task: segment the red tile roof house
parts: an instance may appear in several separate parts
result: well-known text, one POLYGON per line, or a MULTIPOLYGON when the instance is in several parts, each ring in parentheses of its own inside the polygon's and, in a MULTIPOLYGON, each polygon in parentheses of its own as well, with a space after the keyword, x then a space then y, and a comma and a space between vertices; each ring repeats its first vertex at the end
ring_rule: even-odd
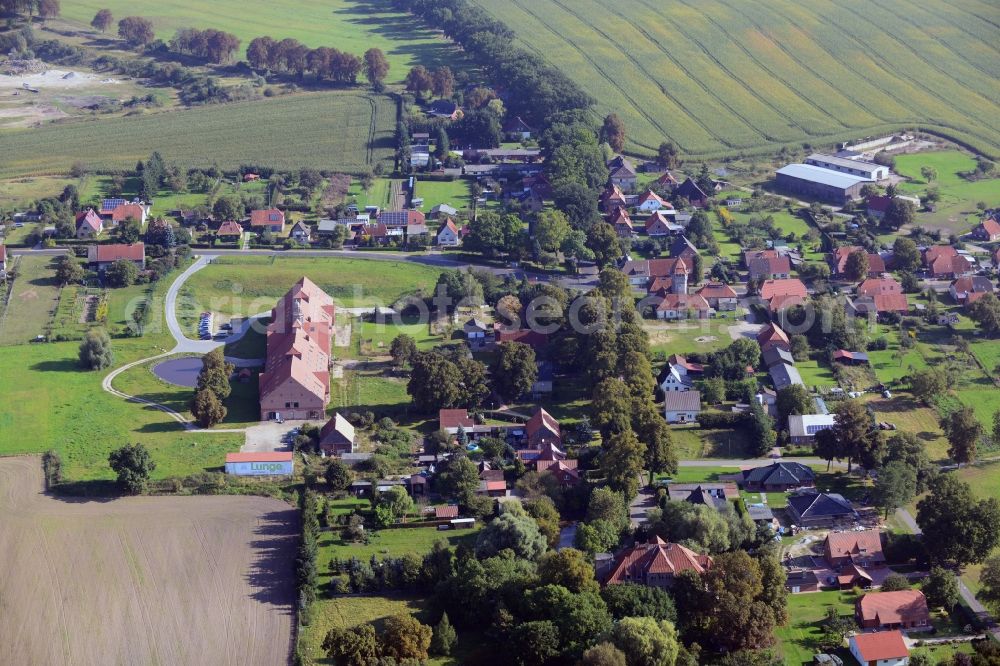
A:
POLYGON ((939 278, 955 278, 972 273, 972 267, 966 258, 960 255, 954 247, 946 245, 935 245, 926 249, 923 256, 925 268, 932 277, 939 278))
POLYGON ((264 370, 259 377, 261 420, 273 419, 278 415, 291 419, 323 419, 330 397, 330 353, 335 317, 335 307, 331 298, 310 280, 304 276, 279 300, 272 312, 266 340, 267 356, 264 370))
POLYGON ((655 259, 627 260, 621 268, 632 286, 643 287, 650 291, 653 287, 654 281, 658 278, 666 278, 666 287, 669 287, 674 270, 678 262, 683 263, 689 276, 693 267, 688 267, 681 258, 663 258, 655 259))
POLYGON ((132 244, 116 244, 94 245, 88 247, 88 264, 94 267, 99 273, 105 271, 113 262, 123 259, 131 261, 141 270, 145 270, 145 247, 143 241, 132 244))
POLYGON ((868 593, 856 602, 856 620, 863 629, 893 629, 928 630, 932 628, 928 606, 924 594, 918 590, 900 590, 902 591, 868 593))
POLYGON ((645 220, 645 231, 648 236, 653 237, 661 237, 670 235, 671 231, 668 220, 662 212, 656 211, 645 220))
POLYGON ((777 324, 771 323, 762 328, 757 337, 757 341, 763 352, 770 348, 778 348, 786 351, 790 351, 790 341, 787 335, 777 324))
POLYGON ((699 574, 703 574, 712 567, 713 561, 710 556, 699 554, 679 544, 667 542, 658 537, 653 537, 646 543, 640 543, 619 553, 607 566, 607 571, 598 571, 598 577, 604 585, 627 583, 633 583, 668 589, 673 585, 674 577, 683 571, 692 570, 699 574))
POLYGON ((562 487, 575 486, 580 480, 580 475, 576 465, 577 460, 560 460, 556 461, 542 460, 535 460, 535 468, 539 473, 544 472, 550 473, 562 487))
POLYGON ((128 203, 117 207, 111 212, 110 222, 110 226, 116 226, 122 222, 130 219, 135 221, 142 225, 146 223, 146 210, 145 206, 137 203, 128 203))
POLYGON ((662 199, 661 197, 651 190, 647 190, 644 194, 639 197, 637 204, 637 208, 640 212, 648 213, 656 211, 662 208, 672 208, 672 205, 662 199))
POLYGON ((87 211, 76 214, 76 239, 92 239, 98 237, 103 230, 103 223, 99 214, 90 207, 87 211))
POLYGON ((857 634, 849 638, 849 648, 852 655, 862 666, 906 666, 909 662, 909 651, 900 631, 894 631, 863 634, 857 634))
POLYGON ((336 455, 346 453, 353 453, 355 449, 355 429, 340 413, 336 413, 320 430, 319 443, 320 450, 326 455, 336 455))
POLYGON ((977 240, 987 242, 995 242, 1000 241, 1000 222, 990 216, 981 221, 979 225, 973 229, 972 236, 977 240))
POLYGON ((886 560, 883 550, 882 535, 880 531, 875 529, 859 531, 837 532, 830 532, 824 541, 824 555, 827 562, 835 569, 847 564, 853 563, 863 567, 880 566, 885 564, 886 560))
POLYGON ((634 235, 634 231, 631 219, 625 209, 619 207, 614 210, 610 216, 609 222, 614 228, 617 235, 621 238, 629 238, 634 235))
POLYGON ((890 276, 878 278, 870 278, 861 283, 856 290, 856 297, 847 304, 848 309, 853 311, 854 315, 862 315, 872 311, 878 314, 893 312, 904 314, 909 311, 909 305, 900 283, 890 276))
POLYGON ((701 319, 708 318, 713 310, 706 299, 698 294, 687 294, 665 293, 655 309, 657 319, 672 320, 687 319, 692 318, 701 319))
POLYGON ((445 247, 453 247, 461 244, 461 236, 458 228, 451 218, 447 218, 441 225, 436 234, 436 241, 437 245, 445 247))
POLYGON ((705 299, 710 306, 717 311, 732 311, 736 309, 738 301, 738 296, 734 289, 730 286, 722 283, 713 282, 709 282, 696 291, 696 294, 705 299))
POLYGON ((543 352, 547 346, 549 341, 549 335, 528 329, 523 329, 511 330, 505 327, 499 322, 494 322, 494 336, 497 344, 505 342, 520 342, 528 345, 534 349, 536 353, 543 352))
POLYGON ((237 238, 241 237, 244 231, 242 225, 235 221, 230 220, 228 221, 224 221, 220 226, 216 234, 220 238, 231 238, 235 237, 237 238))
POLYGON ((260 232, 266 230, 276 233, 283 231, 285 223, 285 216, 283 212, 277 209, 252 210, 250 215, 251 227, 254 231, 260 232))
POLYGON ((744 252, 744 262, 748 269, 750 279, 785 279, 789 277, 791 272, 790 258, 785 255, 781 255, 775 250, 751 250, 744 252))
POLYGON ((994 288, 992 282, 987 278, 983 276, 965 276, 957 279, 950 285, 949 292, 956 303, 963 305, 969 305, 975 302, 988 293, 994 293, 994 288))
POLYGON ((626 199, 621 189, 618 185, 611 183, 605 189, 600 196, 599 201, 601 211, 605 214, 610 214, 618 207, 624 208, 627 204, 626 199))
POLYGON ((561 445, 561 434, 559 422, 543 408, 539 408, 525 424, 525 431, 527 435, 526 445, 530 448, 540 448, 547 443, 551 443, 557 447, 561 445))
POLYGON ((868 259, 868 271, 867 276, 872 278, 877 277, 886 271, 886 266, 884 261, 880 255, 866 252, 860 246, 847 246, 836 248, 827 258, 830 265, 832 275, 837 278, 846 278, 845 272, 848 260, 851 254, 855 252, 865 252, 868 259))
POLYGON ((765 280, 761 287, 760 294, 761 298, 768 302, 771 312, 775 313, 786 307, 803 304, 809 295, 803 282, 795 277, 790 279, 765 280))

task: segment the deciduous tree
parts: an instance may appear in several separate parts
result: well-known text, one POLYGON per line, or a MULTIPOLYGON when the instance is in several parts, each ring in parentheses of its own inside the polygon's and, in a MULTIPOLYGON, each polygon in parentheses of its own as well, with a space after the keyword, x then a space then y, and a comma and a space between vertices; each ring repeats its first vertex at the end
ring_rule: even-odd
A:
POLYGON ((432 77, 432 92, 436 97, 445 98, 451 97, 454 91, 455 78, 451 70, 448 66, 442 66, 434 70, 432 77))
POLYGON ((527 515, 516 515, 509 513, 504 513, 492 521, 480 531, 476 545, 476 554, 481 558, 492 557, 504 549, 510 548, 518 557, 536 561, 545 551, 547 546, 544 536, 540 532, 536 522, 527 515))
POLYGON ((416 65, 410 69, 405 79, 406 90, 420 95, 427 91, 431 90, 433 86, 433 78, 429 71, 422 65, 416 65))
POLYGON ((600 134, 600 140, 609 144, 614 152, 619 153, 624 149, 626 135, 625 134, 625 126, 623 122, 617 114, 613 113, 605 117, 600 134))
POLYGON ((860 281, 868 275, 869 267, 868 254, 863 250, 855 250, 849 254, 845 266, 845 274, 851 281, 860 281))
POLYGON ((613 628, 610 636, 611 640, 626 656, 627 663, 633 666, 674 666, 679 648, 677 634, 672 623, 664 620, 658 621, 648 617, 628 617, 619 621, 613 628))
POLYGON ((628 430, 612 434, 604 440, 602 446, 603 450, 600 457, 601 469, 611 489, 621 493, 627 498, 631 498, 636 495, 639 485, 639 476, 642 471, 645 460, 645 445, 641 443, 632 431, 628 430))
POLYGON ((110 337, 104 328, 93 328, 88 330, 79 348, 79 360, 82 367, 91 370, 101 370, 109 367, 113 364, 114 356, 110 337))
POLYGON ((139 46, 143 46, 153 41, 155 35, 152 22, 145 18, 136 16, 129 16, 120 20, 118 24, 118 35, 130 45, 134 47, 139 46))
POLYGON ((969 308, 969 315, 973 320, 977 322, 981 330, 988 336, 997 336, 1000 332, 1000 300, 993 293, 987 293, 972 304, 969 308))
POLYGON ((950 563, 961 567, 984 560, 1000 541, 1000 502, 997 498, 975 499, 970 486, 951 474, 941 474, 929 483, 930 493, 917 504, 917 522, 924 534, 923 542, 932 560, 940 564, 950 563))
POLYGON ((919 248, 914 240, 903 236, 898 236, 893 243, 893 259, 899 269, 912 272, 918 269, 921 264, 921 256, 919 248))
POLYGON ((626 655, 611 643, 604 642, 598 644, 584 652, 578 666, 627 666, 626 655))
POLYGON ((889 513, 909 502, 916 495, 917 473, 915 469, 899 459, 884 465, 879 472, 874 491, 875 505, 883 510, 885 518, 888 519, 889 513))
POLYGON ((145 490, 151 472, 156 469, 156 465, 148 451, 142 444, 128 444, 112 452, 109 456, 109 463, 112 470, 116 472, 119 485, 127 492, 131 494, 139 494, 145 490))
POLYGON ((599 592, 600 588, 595 579, 593 567, 581 551, 571 548, 565 548, 558 551, 549 551, 542 556, 539 562, 538 573, 542 585, 560 585, 575 593, 587 591, 599 592))
POLYGON ((608 607, 609 611, 614 619, 620 620, 626 617, 649 617, 654 619, 675 622, 677 618, 677 612, 673 601, 669 594, 662 589, 635 583, 625 583, 608 585, 601 590, 601 595, 608 607))
POLYGON ((490 373, 493 385, 499 395, 507 402, 513 401, 530 392, 538 373, 535 358, 535 352, 529 345, 518 342, 502 342, 497 347, 497 354, 491 366, 490 373))
POLYGON ((390 354, 396 367, 404 367, 412 363, 417 353, 416 343, 413 337, 406 334, 398 334, 392 341, 390 347, 390 354))
POLYGON ((983 428, 972 407, 965 407, 952 411, 942 423, 942 427, 946 434, 949 444, 948 453, 950 458, 960 465, 972 462, 976 459, 978 438, 983 434, 983 428))
POLYGON ((382 653, 398 660, 406 659, 427 660, 432 636, 432 629, 428 626, 422 624, 410 614, 400 614, 386 618, 381 639, 382 653))
POLYGON ((100 9, 95 15, 90 24, 94 28, 103 33, 113 24, 113 17, 112 12, 108 9, 100 9))
POLYGON ((939 566, 931 567, 928 577, 922 586, 922 590, 926 597, 928 604, 931 608, 943 608, 950 613, 959 602, 960 594, 955 574, 939 566))
POLYGON ((378 90, 384 85, 384 80, 390 69, 390 65, 383 51, 378 48, 370 48, 364 54, 363 58, 365 65, 365 74, 369 84, 378 90))
POLYGON ((364 624, 348 629, 331 629, 326 635, 321 646, 331 660, 339 666, 370 666, 379 658, 379 641, 373 625, 364 624))

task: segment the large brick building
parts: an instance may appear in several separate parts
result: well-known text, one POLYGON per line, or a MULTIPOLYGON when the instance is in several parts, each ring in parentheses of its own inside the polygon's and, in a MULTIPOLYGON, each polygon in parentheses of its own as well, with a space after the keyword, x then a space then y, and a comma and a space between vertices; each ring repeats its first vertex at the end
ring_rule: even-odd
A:
POLYGON ((271 321, 267 330, 267 355, 264 372, 259 376, 261 419, 265 420, 280 417, 290 419, 323 419, 330 397, 330 351, 335 319, 335 307, 330 296, 304 276, 280 299, 271 314, 271 321))

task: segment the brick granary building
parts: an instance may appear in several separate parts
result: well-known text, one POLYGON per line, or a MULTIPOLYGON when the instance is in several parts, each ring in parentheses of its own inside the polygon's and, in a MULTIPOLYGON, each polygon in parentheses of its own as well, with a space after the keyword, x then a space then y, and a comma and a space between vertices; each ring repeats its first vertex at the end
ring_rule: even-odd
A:
POLYGON ((335 320, 335 307, 330 296, 304 276, 280 299, 273 310, 266 335, 267 354, 265 368, 259 379, 261 420, 268 420, 280 417, 287 419, 323 419, 330 399, 330 352, 335 320))

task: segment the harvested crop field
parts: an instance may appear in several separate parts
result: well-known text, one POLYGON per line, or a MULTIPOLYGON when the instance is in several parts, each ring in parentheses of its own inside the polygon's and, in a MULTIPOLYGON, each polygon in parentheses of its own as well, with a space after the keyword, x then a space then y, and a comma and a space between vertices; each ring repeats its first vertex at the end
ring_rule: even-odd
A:
POLYGON ((295 547, 296 512, 285 503, 258 497, 139 497, 108 500, 65 500, 42 494, 43 478, 39 459, 35 457, 0 458, 0 556, 4 563, 0 577, 0 651, 10 664, 287 664, 291 645, 294 597, 292 566, 295 547))

